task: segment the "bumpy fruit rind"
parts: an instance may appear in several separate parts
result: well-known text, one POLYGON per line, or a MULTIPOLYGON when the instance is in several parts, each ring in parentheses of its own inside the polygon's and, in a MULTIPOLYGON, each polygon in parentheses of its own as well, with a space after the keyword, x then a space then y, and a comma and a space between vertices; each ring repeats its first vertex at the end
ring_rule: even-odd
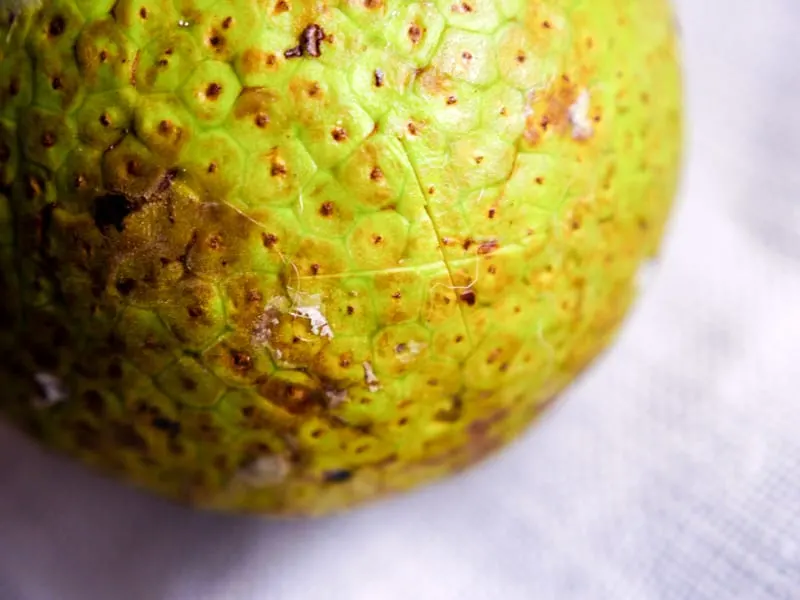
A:
POLYGON ((108 472, 175 499, 205 507, 295 515, 327 513, 426 482, 468 466, 512 439, 609 343, 633 296, 636 269, 656 251, 675 191, 681 140, 680 82, 672 16, 664 0, 476 0, 416 3, 405 0, 104 0, 0 3, 0 341, 3 413, 47 444, 108 472))

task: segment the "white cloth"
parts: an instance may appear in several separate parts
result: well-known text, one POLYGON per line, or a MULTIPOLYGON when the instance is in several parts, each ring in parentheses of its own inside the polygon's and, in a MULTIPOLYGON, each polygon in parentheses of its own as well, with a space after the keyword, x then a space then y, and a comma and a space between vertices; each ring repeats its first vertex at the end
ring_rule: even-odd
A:
POLYGON ((535 429, 497 458, 462 476, 406 496, 336 518, 314 522, 278 523, 189 512, 98 478, 79 467, 45 454, 8 430, 0 430, 0 600, 485 600, 795 600, 800 598, 800 394, 797 390, 800 355, 800 29, 798 0, 680 0, 678 5, 684 36, 691 129, 682 197, 653 280, 617 344, 535 429))

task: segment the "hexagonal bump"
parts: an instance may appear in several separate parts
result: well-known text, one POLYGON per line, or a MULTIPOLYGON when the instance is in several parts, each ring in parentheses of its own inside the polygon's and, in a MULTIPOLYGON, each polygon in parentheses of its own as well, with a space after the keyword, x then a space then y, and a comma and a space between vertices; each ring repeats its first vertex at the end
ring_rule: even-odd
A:
POLYGON ((452 77, 470 83, 483 86, 494 81, 498 75, 498 70, 494 53, 494 46, 490 36, 484 34, 469 32, 451 28, 445 32, 442 42, 432 62, 439 71, 452 77))
POLYGON ((241 85, 233 69, 226 63, 215 61, 206 61, 199 64, 182 86, 180 92, 182 98, 189 110, 198 120, 201 126, 217 125, 223 121, 231 110, 241 90, 241 85))
POLYGON ((293 206, 301 196, 301 191, 317 171, 316 165, 302 143, 287 136, 272 143, 255 145, 249 158, 244 182, 241 191, 242 198, 252 207, 285 206, 293 206))
POLYGON ((348 191, 325 170, 317 173, 305 187, 302 192, 299 201, 294 205, 300 223, 309 232, 326 237, 339 237, 345 234, 351 229, 355 216, 348 191))
POLYGON ((373 356, 373 364, 376 374, 385 378, 394 378, 419 368, 419 365, 424 365, 430 352, 430 332, 419 323, 409 322, 383 328, 372 338, 373 356))
POLYGON ((158 375, 155 380, 157 386, 177 403, 184 406, 210 407, 216 404, 226 390, 224 383, 206 369, 194 358, 183 356, 158 375))
POLYGON ((137 59, 139 52, 117 26, 113 19, 109 18, 99 21, 92 21, 82 31, 75 46, 75 55, 86 85, 94 89, 116 89, 129 85, 134 82, 137 59))
POLYGON ((135 112, 134 124, 136 135, 154 154, 169 161, 177 160, 185 147, 190 141, 193 136, 192 129, 192 120, 183 104, 171 94, 148 95, 139 102, 135 112))
POLYGON ((252 337, 243 332, 225 335, 203 353, 202 358, 204 365, 229 386, 248 386, 260 379, 266 378, 275 368, 268 354, 262 349, 254 347, 252 337))
POLYGON ((174 361, 179 346, 176 340, 155 313, 151 311, 133 307, 128 307, 122 312, 115 327, 115 331, 112 337, 112 347, 119 347, 125 354, 127 359, 137 368, 148 374, 155 374, 174 361))
POLYGON ((321 384, 305 372, 293 370, 278 370, 258 387, 258 393, 271 403, 295 415, 304 415, 316 413, 325 405, 325 396, 321 384))
POLYGON ((133 90, 120 90, 90 95, 76 113, 75 118, 81 140, 100 150, 106 150, 116 145, 125 136, 132 126, 137 97, 133 90))
POLYGON ((415 270, 379 272, 371 275, 373 283, 372 295, 378 323, 389 324, 418 319, 425 295, 424 283, 427 278, 424 274, 415 270))
POLYGON ((225 327, 225 316, 222 300, 215 286, 202 280, 187 280, 179 282, 174 289, 170 291, 169 297, 165 297, 159 307, 158 312, 164 322, 179 342, 187 348, 199 350, 218 337, 225 327))
POLYGON ((164 177, 166 169, 150 150, 133 136, 126 136, 122 141, 103 154, 103 175, 105 184, 108 189, 133 197, 145 196, 155 190, 164 177))
POLYGON ((57 170, 76 143, 74 128, 70 120, 62 114, 37 108, 29 108, 20 115, 20 123, 27 133, 22 138, 22 150, 26 157, 52 170, 57 170))
POLYGON ((446 25, 444 17, 434 6, 428 3, 412 3, 390 13, 385 25, 385 36, 396 52, 411 59, 419 66, 423 66, 429 63, 443 33, 446 25))
POLYGON ((437 0, 436 4, 449 25, 466 30, 480 32, 491 32, 497 28, 502 19, 495 0, 437 0))
POLYGON ((33 82, 35 74, 31 59, 24 50, 5 55, 0 63, 0 116, 13 117, 18 109, 28 105, 32 101, 34 93, 34 86, 33 82))
POLYGON ((226 131, 213 131, 196 135, 187 143, 178 166, 183 169, 187 178, 192 181, 208 200, 220 202, 233 197, 240 186, 245 164, 245 153, 226 131))
POLYGON ((177 90, 191 74, 194 70, 194 66, 202 60, 201 54, 196 43, 186 31, 178 30, 166 32, 149 43, 140 54, 136 74, 136 88, 144 92, 163 92, 177 90))
POLYGON ((408 221, 398 213, 391 211, 382 211, 360 217, 348 237, 347 243, 351 258, 356 269, 368 270, 397 268, 402 265, 402 260, 406 253, 408 243, 409 225, 408 221))
POLYGON ((364 141, 352 155, 336 169, 336 177, 347 190, 351 201, 357 201, 360 207, 371 209, 385 209, 396 203, 407 182, 413 179, 413 172, 407 162, 401 143, 387 135, 377 134, 364 141))
POLYGON ((173 3, 167 0, 116 0, 113 4, 113 10, 109 11, 120 29, 131 39, 138 44, 143 44, 163 34, 167 24, 175 23, 180 19, 173 3))
POLYGON ((63 0, 52 0, 35 13, 28 32, 28 42, 37 53, 49 48, 55 49, 63 56, 68 56, 72 52, 75 41, 84 26, 85 19, 70 2, 63 0))

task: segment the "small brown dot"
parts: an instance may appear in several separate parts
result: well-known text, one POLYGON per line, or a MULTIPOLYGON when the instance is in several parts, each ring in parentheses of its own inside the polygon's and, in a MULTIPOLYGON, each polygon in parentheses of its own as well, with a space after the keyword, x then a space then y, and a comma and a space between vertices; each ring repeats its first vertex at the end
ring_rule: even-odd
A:
POLYGON ((517 54, 516 59, 516 61, 521 64, 525 62, 526 60, 526 55, 521 51, 517 54))
POLYGON ((350 315, 354 314, 355 310, 354 307, 348 305, 346 309, 347 310, 347 314, 350 315))
POLYGON ((496 208, 492 207, 493 208, 490 208, 487 214, 488 216, 488 218, 493 219, 496 215, 496 208))
POLYGON ((278 241, 278 237, 271 233, 262 233, 261 236, 263 245, 268 248, 272 248, 278 241))
POLYGON ((270 119, 266 113, 258 113, 254 120, 255 125, 260 128, 264 128, 269 123, 270 119))
POLYGON ((99 117, 99 121, 102 126, 104 127, 108 127, 111 123, 109 115, 106 112, 99 117))
POLYGON ((449 105, 453 105, 457 103, 457 99, 455 96, 451 95, 446 100, 446 104, 449 105))
POLYGON ((418 131, 417 127, 414 122, 409 122, 407 126, 408 130, 411 135, 417 135, 418 131))
POLYGON ((222 21, 222 25, 223 29, 229 29, 233 23, 233 19, 230 15, 222 21))
POLYGON ((408 34, 409 38, 413 44, 417 44, 422 36, 422 31, 420 27, 416 24, 412 24, 408 30, 408 34))
POLYGON ((384 175, 380 167, 376 166, 371 170, 370 175, 370 179, 374 181, 382 180, 384 176, 384 175))
POLYGON ((488 272, 489 273, 493 275, 496 274, 497 270, 497 269, 496 265, 490 265, 487 270, 488 272))
POLYGON ((166 120, 162 120, 159 124, 158 129, 160 134, 166 134, 170 132, 172 128, 172 124, 170 121, 166 120))
POLYGON ((392 298, 395 299, 399 299, 401 298, 401 294, 399 291, 392 293, 392 298))
POLYGON ((327 217, 332 215, 334 211, 334 206, 332 202, 328 201, 322 204, 319 211, 321 215, 327 217))
POLYGON ((313 82, 315 83, 312 83, 308 90, 308 95, 311 97, 316 97, 319 93, 321 90, 321 88, 318 82, 313 82))
POLYGON ((121 295, 126 296, 130 294, 134 290, 136 286, 136 281, 130 278, 126 278, 118 281, 115 286, 121 295))
POLYGON ((428 194, 430 195, 434 195, 436 190, 435 187, 436 186, 430 186, 428 189, 428 194))
POLYGON ((535 183, 538 185, 542 185, 544 182, 544 178, 540 176, 537 176, 535 179, 535 183))
POLYGON ((12 78, 9 84, 8 90, 11 97, 15 97, 20 91, 20 86, 18 78, 12 78))
POLYGON ((377 245, 383 242, 383 238, 381 235, 377 234, 373 234, 372 236, 372 240, 373 244, 377 245))
POLYGON ((66 26, 66 22, 63 16, 59 15, 52 19, 50 23, 48 28, 48 32, 50 36, 58 36, 62 34, 65 30, 66 26))
POLYGON ((157 60, 157 65, 161 67, 164 67, 168 65, 169 64, 167 59, 162 59, 164 58, 157 60))
POLYGON ((211 46, 216 48, 220 46, 223 42, 223 38, 216 34, 214 34, 209 38, 208 42, 211 46))
POLYGON ((484 158, 483 156, 476 156, 474 159, 476 164, 480 164, 483 162, 484 158))
POLYGON ((53 77, 52 81, 51 82, 52 89, 57 90, 58 90, 62 89, 63 85, 61 79, 58 77, 53 77))
POLYGON ((311 273, 314 275, 318 275, 320 269, 320 265, 316 263, 315 263, 310 266, 311 273))
POLYGON ((241 351, 234 350, 230 352, 233 364, 236 368, 240 370, 245 371, 249 370, 252 366, 252 360, 251 356, 241 351))
POLYGON ((331 132, 333 139, 337 142, 341 142, 347 139, 347 134, 345 130, 341 127, 336 126, 331 132))
POLYGON ((207 173, 211 174, 215 173, 217 171, 218 165, 214 162, 210 162, 207 168, 207 173))
MULTIPOLYGON (((85 176, 83 174, 79 174, 75 177, 74 182, 74 188, 79 189, 85 186, 87 180, 85 176)), ((0 162, 3 162, 2 156, 0 154, 0 162)))
POLYGON ((546 20, 542 23, 542 27, 546 29, 550 29, 552 28, 552 24, 547 20, 546 20))
POLYGON ((409 420, 407 417, 404 417, 397 421, 398 426, 404 426, 408 424, 409 420))
POLYGON ((464 336, 461 335, 457 335, 455 339, 455 343, 460 343, 464 340, 464 336))
POLYGON ((476 295, 474 291, 470 289, 471 290, 466 290, 459 295, 460 299, 468 305, 473 306, 476 302, 476 295))
POLYGON ((241 409, 241 411, 243 416, 247 418, 251 418, 255 413, 255 407, 253 406, 246 406, 241 409))
POLYGON ((274 10, 275 13, 278 14, 285 12, 287 12, 290 8, 286 0, 279 0, 276 4, 274 10))
POLYGON ((99 54, 99 61, 105 63, 108 58, 108 54, 106 50, 102 50, 99 54))
POLYGON ((203 309, 198 306, 194 305, 187 308, 187 312, 190 317, 194 319, 202 317, 204 313, 203 309))
POLYGON ((141 7, 139 11, 139 14, 142 19, 147 19, 148 15, 147 9, 145 7, 141 7))
POLYGON ((319 439, 324 433, 324 431, 320 429, 315 429, 315 430, 311 432, 310 436, 314 439, 319 439))
POLYGON ((265 61, 265 62, 267 66, 272 66, 276 64, 277 60, 277 58, 275 54, 270 53, 266 56, 265 61))
POLYGON ((54 146, 56 142, 56 137, 54 133, 50 132, 44 132, 41 137, 42 146, 46 148, 50 148, 54 146))
POLYGON ((375 87, 383 87, 385 78, 383 71, 380 69, 376 69, 374 72, 374 83, 375 87))
POLYGON ((462 54, 462 58, 467 61, 469 61, 473 59, 473 55, 468 51, 463 51, 462 54))
POLYGON ((222 90, 222 88, 219 84, 211 82, 207 87, 205 92, 205 96, 209 99, 214 100, 219 97, 222 90))

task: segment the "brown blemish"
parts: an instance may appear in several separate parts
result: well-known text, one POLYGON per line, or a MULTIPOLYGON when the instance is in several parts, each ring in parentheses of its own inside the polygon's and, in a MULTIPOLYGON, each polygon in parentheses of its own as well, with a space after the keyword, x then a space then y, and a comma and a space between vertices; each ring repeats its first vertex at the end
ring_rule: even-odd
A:
POLYGON ((416 45, 422 37, 423 30, 416 24, 411 24, 408 30, 408 36, 412 43, 416 45))
POLYGON ((8 92, 11 97, 15 97, 20 91, 20 86, 18 78, 12 78, 9 84, 8 92))
POLYGON ((235 368, 241 371, 248 371, 252 368, 253 364, 252 357, 244 352, 236 350, 231 350, 230 354, 233 364, 235 368))
POLYGON ((320 265, 316 263, 315 263, 310 266, 310 270, 313 276, 318 274, 320 269, 320 265))
POLYGON ((275 177, 278 176, 282 176, 286 175, 287 171, 285 164, 277 161, 272 163, 271 168, 271 176, 275 177))
POLYGON ((109 115, 106 112, 99 117, 99 121, 102 126, 106 127, 110 126, 111 123, 109 115))
POLYGON ((449 105, 453 105, 457 103, 457 99, 455 96, 451 95, 446 100, 446 104, 449 105))
POLYGON ((223 29, 229 29, 233 23, 233 17, 229 16, 222 21, 222 25, 223 29))
POLYGON ((392 298, 395 299, 399 299, 401 298, 401 294, 399 291, 392 293, 392 298))
POLYGON ((57 77, 53 77, 51 82, 51 86, 53 90, 59 90, 63 88, 63 86, 62 82, 60 78, 56 76, 57 77))
POLYGON ((354 314, 355 310, 354 307, 348 305, 346 308, 347 314, 350 315, 354 314))
POLYGON ((337 142, 342 142, 346 140, 348 136, 346 131, 341 127, 337 126, 331 131, 331 135, 333 139, 337 142))
POLYGON ((310 24, 301 33, 299 37, 299 45, 284 52, 285 58, 295 58, 307 55, 316 58, 321 57, 321 43, 327 38, 324 31, 318 24, 310 24))
POLYGON ((321 215, 327 217, 332 215, 334 211, 334 206, 332 202, 328 201, 322 204, 319 211, 321 215))
POLYGON ((63 16, 58 15, 53 18, 49 24, 48 30, 48 34, 53 37, 60 36, 65 30, 66 26, 66 22, 63 16))
POLYGON ((272 248, 278 241, 278 237, 271 233, 262 233, 261 236, 263 245, 268 248, 272 248))
POLYGON ((472 307, 476 302, 476 295, 473 290, 469 289, 462 292, 459 297, 461 301, 472 307))
POLYGON ((496 215, 496 208, 493 207, 488 210, 487 215, 489 219, 493 219, 496 215))
POLYGON ((262 112, 257 114, 254 119, 254 122, 256 126, 263 129, 269 122, 269 118, 267 114, 262 112))
POLYGON ((139 11, 139 16, 143 19, 147 19, 148 15, 148 13, 146 7, 141 7, 139 11))
POLYGON ((376 166, 371 170, 370 175, 370 179, 374 181, 378 181, 383 179, 384 175, 380 167, 376 166))
POLYGON ((472 61, 473 57, 472 53, 468 51, 463 51, 461 56, 463 60, 468 61, 472 61))
POLYGON ((216 172, 218 167, 216 163, 215 162, 211 162, 208 166, 207 171, 210 175, 216 172))
POLYGON ((497 240, 492 239, 482 242, 479 246, 477 252, 481 255, 485 255, 495 251, 499 248, 499 244, 497 240))
POLYGON ((382 87, 384 84, 384 72, 380 69, 376 69, 374 72, 374 83, 375 87, 382 87))
POLYGON ((41 142, 42 146, 46 148, 50 148, 54 146, 56 142, 56 137, 54 133, 50 132, 44 132, 41 137, 41 142))
POLYGON ((276 4, 274 10, 274 14, 280 14, 286 12, 290 10, 289 4, 284 0, 279 0, 276 4))
POLYGON ((207 86, 205 93, 206 98, 212 100, 216 100, 219 96, 223 88, 217 83, 213 82, 207 86))

